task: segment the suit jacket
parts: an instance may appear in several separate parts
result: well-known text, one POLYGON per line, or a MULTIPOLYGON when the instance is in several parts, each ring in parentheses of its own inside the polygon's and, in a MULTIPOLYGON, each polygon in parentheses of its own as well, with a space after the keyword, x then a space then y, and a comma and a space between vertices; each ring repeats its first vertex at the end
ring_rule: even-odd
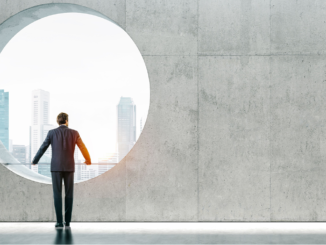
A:
POLYGON ((74 157, 75 145, 77 144, 86 161, 85 164, 91 164, 91 159, 89 153, 80 136, 78 131, 71 129, 64 125, 61 125, 57 128, 49 131, 45 140, 38 151, 34 158, 32 162, 36 165, 51 143, 52 149, 51 172, 56 171, 64 171, 75 172, 75 164, 74 157))

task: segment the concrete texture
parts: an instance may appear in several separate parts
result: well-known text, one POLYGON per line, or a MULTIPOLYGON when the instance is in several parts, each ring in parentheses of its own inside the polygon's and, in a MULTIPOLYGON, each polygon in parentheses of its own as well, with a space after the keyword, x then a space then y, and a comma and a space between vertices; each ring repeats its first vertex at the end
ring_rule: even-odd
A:
POLYGON ((326 32, 326 2, 322 0, 310 1, 302 1, 291 0, 287 1, 277 0, 271 0, 271 54, 325 54, 326 42, 325 44, 326 32))
POLYGON ((142 55, 196 55, 197 49, 197 0, 180 0, 176 1, 170 0, 160 0, 156 1, 148 0, 140 0, 136 1, 132 0, 127 0, 127 21, 126 30, 138 47, 142 55))
POLYGON ((270 147, 269 112, 270 107, 269 100, 269 70, 265 68, 269 66, 269 57, 261 56, 205 56, 198 59, 199 75, 199 148, 199 220, 204 221, 232 221, 236 220, 247 221, 253 220, 260 221, 268 221, 270 217, 270 147))
POLYGON ((197 97, 197 69, 196 58, 192 56, 183 57, 177 56, 146 56, 144 59, 148 70, 150 70, 149 79, 151 83, 151 104, 146 124, 146 130, 144 130, 137 143, 127 156, 127 190, 126 194, 127 220, 134 221, 140 220, 149 221, 192 221, 197 220, 197 121, 197 100, 193 99, 197 97))
POLYGON ((124 158, 120 163, 107 172, 90 180, 75 184, 74 187, 74 203, 72 217, 73 221, 126 221, 126 162, 124 158))
POLYGON ((0 164, 0 179, 1 183, 0 192, 0 209, 2 210, 0 214, 0 221, 27 221, 31 220, 36 221, 53 221, 55 215, 52 194, 52 185, 41 183, 23 178, 0 164))
POLYGON ((0 40, 0 53, 6 45, 11 39, 17 33, 25 27, 33 22, 50 15, 66 13, 80 13, 94 15, 108 20, 116 24, 116 23, 104 15, 99 12, 79 5, 71 4, 46 4, 44 5, 40 5, 33 8, 30 8, 22 11, 5 21, 0 25, 0 34, 2 38, 0 40))
POLYGON ((253 55, 258 54, 262 55, 269 54, 270 48, 270 0, 234 0, 230 1, 218 0, 198 0, 198 54, 201 55, 249 55, 247 54, 253 55))
MULTIPOLYGON (((4 47, 9 37, 32 21, 60 11, 80 11, 110 19, 127 31, 134 41, 142 54, 147 67, 151 89, 149 115, 142 134, 136 144, 123 161, 106 173, 89 181, 76 184, 73 221, 326 221, 325 164, 326 157, 325 68, 325 1, 289 0, 285 1, 273 0, 230 1, 214 0, 159 0, 155 1, 141 0, 87 0, 73 1, 23 0, 0 0, 0 41, 4 47)), ((0 164, 1 221, 54 221, 51 185, 36 182, 17 175, 0 164)))
MULTIPOLYGON (((0 23, 20 12, 39 5, 58 3, 62 3, 69 4, 69 6, 65 11, 69 13, 69 7, 73 9, 76 8, 87 7, 88 11, 100 13, 108 17, 117 24, 125 30, 126 10, 126 4, 125 0, 108 0, 102 1, 94 0, 96 1, 84 0, 60 0, 56 1, 52 0, 29 0, 25 1, 17 0, 0 0, 0 12, 1 10, 0 19, 0 23)), ((61 7, 57 5, 60 9, 65 7, 63 4, 61 7)), ((71 12, 79 12, 74 10, 71 12)), ((47 6, 43 6, 44 9, 47 6)), ((82 8, 86 11, 86 8, 82 8)), ((54 12, 51 13, 54 14, 54 12)))
POLYGON ((325 178, 326 169, 325 162, 325 113, 323 112, 325 107, 326 79, 325 69, 326 65, 324 57, 318 56, 312 56, 299 55, 295 56, 278 56, 271 59, 271 148, 271 155, 272 159, 271 172, 272 183, 271 188, 271 201, 272 211, 271 216, 272 220, 293 220, 318 221, 325 220, 325 190, 326 185, 325 178))

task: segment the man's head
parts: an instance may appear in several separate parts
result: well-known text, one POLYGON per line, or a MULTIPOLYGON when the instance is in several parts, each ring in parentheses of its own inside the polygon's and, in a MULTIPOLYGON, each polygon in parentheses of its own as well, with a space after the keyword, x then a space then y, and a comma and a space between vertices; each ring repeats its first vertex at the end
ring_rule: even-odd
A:
POLYGON ((61 112, 63 113, 60 113, 57 117, 57 123, 60 125, 64 125, 68 126, 68 114, 61 112))

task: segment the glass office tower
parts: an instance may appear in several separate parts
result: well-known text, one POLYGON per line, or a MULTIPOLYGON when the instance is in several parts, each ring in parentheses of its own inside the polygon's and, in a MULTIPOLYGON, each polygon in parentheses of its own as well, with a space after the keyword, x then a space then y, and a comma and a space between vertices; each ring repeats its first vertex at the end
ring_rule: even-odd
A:
POLYGON ((13 147, 12 156, 17 159, 20 163, 25 164, 26 162, 26 146, 24 145, 13 145, 13 147))
POLYGON ((136 142, 136 106, 134 103, 132 98, 128 97, 121 97, 118 105, 117 106, 117 138, 119 158, 119 162, 127 154, 136 142))
POLYGON ((0 140, 9 152, 9 92, 4 92, 4 90, 0 90, 0 140))
MULTIPOLYGON (((44 141, 48 133, 48 131, 55 128, 55 126, 49 124, 50 100, 50 93, 43 90, 39 89, 32 91, 31 106, 32 110, 31 111, 31 116, 30 139, 30 156, 31 160, 33 159, 40 147, 44 141)), ((39 162, 36 166, 31 166, 32 171, 46 176, 51 177, 50 166, 51 159, 52 155, 51 144, 49 147, 41 158, 39 162)))

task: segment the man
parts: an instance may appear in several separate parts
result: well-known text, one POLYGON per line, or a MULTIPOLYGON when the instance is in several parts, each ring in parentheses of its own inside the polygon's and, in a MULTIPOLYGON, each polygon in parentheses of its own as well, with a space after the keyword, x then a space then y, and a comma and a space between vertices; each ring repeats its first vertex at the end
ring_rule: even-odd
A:
POLYGON ((71 219, 73 200, 74 175, 75 167, 74 157, 75 145, 77 144, 85 159, 85 163, 90 166, 91 160, 89 153, 78 132, 69 128, 68 127, 68 114, 64 113, 60 113, 57 117, 58 128, 49 131, 46 138, 34 158, 32 162, 33 165, 37 164, 51 143, 52 149, 51 170, 53 190, 54 204, 56 213, 57 221, 54 228, 61 229, 64 227, 69 228, 71 219), (63 225, 62 208, 62 179, 64 180, 65 192, 65 222, 63 225))

